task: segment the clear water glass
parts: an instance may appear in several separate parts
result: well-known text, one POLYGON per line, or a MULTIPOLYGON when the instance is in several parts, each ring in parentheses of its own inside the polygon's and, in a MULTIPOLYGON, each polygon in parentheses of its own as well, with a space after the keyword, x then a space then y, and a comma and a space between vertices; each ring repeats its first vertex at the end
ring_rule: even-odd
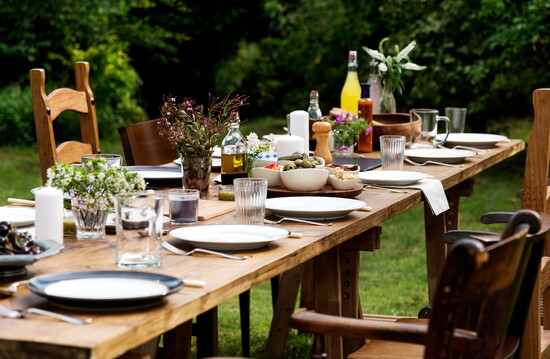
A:
POLYGON ((405 136, 388 135, 380 136, 380 150, 383 170, 397 170, 401 171, 403 169, 404 155, 406 140, 405 136))
POLYGON ((263 225, 265 216, 265 202, 267 195, 267 179, 261 178, 238 178, 234 180, 234 186, 236 207, 237 223, 242 224, 248 224, 263 225))

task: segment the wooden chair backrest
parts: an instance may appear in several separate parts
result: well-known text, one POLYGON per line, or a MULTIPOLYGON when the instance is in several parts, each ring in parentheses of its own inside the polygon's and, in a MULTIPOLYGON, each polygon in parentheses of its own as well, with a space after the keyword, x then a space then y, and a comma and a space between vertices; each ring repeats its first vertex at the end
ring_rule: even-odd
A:
POLYGON ((43 182, 46 182, 47 176, 46 172, 48 168, 57 163, 76 163, 81 162, 81 155, 85 154, 98 153, 100 148, 98 130, 93 93, 89 85, 89 64, 85 62, 75 62, 75 68, 76 90, 68 88, 59 88, 46 95, 45 88, 45 70, 40 68, 30 69, 30 80, 38 149, 43 182), (81 141, 68 141, 57 146, 52 122, 64 111, 73 111, 79 113, 80 117, 81 141))
POLYGON ((158 120, 151 120, 123 127, 118 129, 123 147, 125 159, 127 165, 159 165, 171 162, 178 157, 178 152, 165 137, 161 137, 158 130, 157 125, 158 120))
POLYGON ((500 241, 486 245, 474 239, 461 239, 454 244, 446 260, 435 295, 426 344, 425 358, 448 358, 460 353, 466 358, 494 358, 496 352, 504 347, 512 353, 518 350, 539 269, 546 232, 540 231, 540 219, 537 212, 522 210, 513 216, 503 233, 500 241), (527 233, 535 233, 528 237, 527 233))

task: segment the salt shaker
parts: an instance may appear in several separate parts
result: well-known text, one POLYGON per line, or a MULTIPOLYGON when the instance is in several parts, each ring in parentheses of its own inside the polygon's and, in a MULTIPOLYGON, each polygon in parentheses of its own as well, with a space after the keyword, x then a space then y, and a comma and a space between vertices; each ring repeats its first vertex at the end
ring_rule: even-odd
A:
POLYGON ((42 241, 45 240, 53 240, 59 243, 63 243, 63 191, 52 187, 43 187, 35 192, 35 234, 36 240, 42 241))

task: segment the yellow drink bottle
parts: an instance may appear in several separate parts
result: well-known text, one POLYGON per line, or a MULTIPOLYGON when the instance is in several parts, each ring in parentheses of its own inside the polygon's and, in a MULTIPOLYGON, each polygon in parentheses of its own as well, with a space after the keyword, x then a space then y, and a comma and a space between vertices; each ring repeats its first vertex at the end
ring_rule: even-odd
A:
POLYGON ((343 88, 341 94, 341 108, 346 111, 350 112, 358 116, 358 101, 361 97, 361 88, 357 72, 358 65, 357 62, 357 51, 349 51, 348 64, 348 70, 346 80, 343 88))

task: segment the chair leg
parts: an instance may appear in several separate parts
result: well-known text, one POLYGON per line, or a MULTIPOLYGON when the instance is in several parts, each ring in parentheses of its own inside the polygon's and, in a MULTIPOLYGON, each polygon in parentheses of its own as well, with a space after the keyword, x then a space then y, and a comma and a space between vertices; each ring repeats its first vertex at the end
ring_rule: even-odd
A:
POLYGON ((218 355, 218 308, 215 307, 210 310, 198 316, 196 322, 193 335, 197 336, 197 357, 200 358, 218 355))
POLYGON ((276 306, 277 297, 278 297, 280 281, 279 280, 279 276, 278 276, 271 278, 271 288, 272 306, 274 310, 276 306))
POLYGON ((242 354, 245 358, 250 356, 250 290, 247 290, 239 295, 240 318, 241 322, 241 338, 242 354))

